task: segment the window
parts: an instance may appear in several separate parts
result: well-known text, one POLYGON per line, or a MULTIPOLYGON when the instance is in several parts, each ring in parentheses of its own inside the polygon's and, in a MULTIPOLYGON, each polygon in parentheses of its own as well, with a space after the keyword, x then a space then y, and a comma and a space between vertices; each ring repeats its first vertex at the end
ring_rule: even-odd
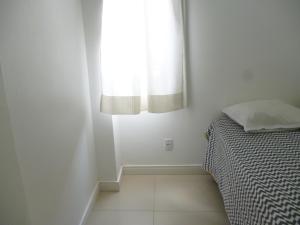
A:
POLYGON ((184 107, 185 91, 185 63, 184 40, 183 17, 183 4, 181 0, 103 0, 102 28, 101 49, 101 83, 102 87, 101 106, 101 111, 112 114, 137 114, 144 110, 155 113, 173 111, 184 107))

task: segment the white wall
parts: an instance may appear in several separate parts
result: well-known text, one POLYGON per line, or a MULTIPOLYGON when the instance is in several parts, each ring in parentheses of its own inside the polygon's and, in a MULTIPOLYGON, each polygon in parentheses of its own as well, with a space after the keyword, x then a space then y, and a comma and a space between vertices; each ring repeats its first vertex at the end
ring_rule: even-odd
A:
POLYGON ((21 224, 26 225, 30 225, 24 189, 17 157, 15 152, 13 135, 11 129, 8 108, 6 101, 6 97, 4 87, 1 69, 1 64, 0 67, 0 133, 0 178, 1 182, 0 189, 0 224, 7 225, 5 224, 14 225, 19 225, 21 224))
POLYGON ((81 10, 81 2, 77 0, 2 0, 0 4, 0 59, 2 66, 4 85, 6 92, 16 153, 20 168, 20 172, 24 182, 24 188, 31 225, 74 225, 79 224, 82 214, 97 180, 91 112, 83 28, 81 10))
POLYGON ((206 141, 202 136, 212 119, 219 115, 221 110, 224 106, 243 101, 265 98, 279 98, 300 105, 300 31, 299 27, 300 15, 300 0, 252 0, 227 0, 223 1, 209 0, 187 0, 188 64, 188 92, 189 108, 176 112, 161 114, 143 114, 136 116, 118 116, 114 121, 114 126, 118 127, 119 144, 123 163, 128 164, 182 164, 203 163, 206 147, 206 141), (164 152, 162 146, 162 140, 165 136, 174 138, 175 148, 173 152, 164 152))
POLYGON ((86 41, 87 55, 89 75, 90 90, 91 96, 93 120, 95 139, 99 180, 103 181, 106 180, 116 180, 117 178, 120 167, 119 158, 114 149, 114 140, 112 120, 112 116, 107 114, 100 113, 100 95, 101 91, 100 86, 100 51, 102 4, 102 0, 82 0, 84 25, 86 41))

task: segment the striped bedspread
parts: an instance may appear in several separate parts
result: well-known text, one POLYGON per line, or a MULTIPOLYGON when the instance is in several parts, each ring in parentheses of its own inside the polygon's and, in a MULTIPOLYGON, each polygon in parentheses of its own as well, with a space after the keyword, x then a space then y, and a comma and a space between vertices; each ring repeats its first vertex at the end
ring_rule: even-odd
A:
POLYGON ((265 133, 245 133, 242 128, 228 117, 224 115, 212 123, 208 129, 209 141, 208 150, 206 158, 205 167, 214 177, 219 187, 231 225, 300 225, 300 130, 296 131, 265 133))

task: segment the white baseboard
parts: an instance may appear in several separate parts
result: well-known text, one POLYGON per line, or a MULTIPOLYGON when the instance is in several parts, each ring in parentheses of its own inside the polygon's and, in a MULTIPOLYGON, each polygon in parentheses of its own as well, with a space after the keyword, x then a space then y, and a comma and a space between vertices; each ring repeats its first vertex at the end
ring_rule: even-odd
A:
POLYGON ((120 183, 117 181, 102 181, 100 182, 99 183, 100 187, 100 191, 103 192, 109 191, 112 192, 118 192, 120 189, 120 183))
POLYGON ((120 189, 120 184, 122 177, 123 172, 123 168, 121 165, 119 172, 118 177, 116 181, 99 181, 99 187, 100 191, 104 192, 108 191, 109 192, 118 192, 120 189))
POLYGON ((118 192, 120 189, 120 185, 122 177, 122 175, 209 175, 209 173, 202 169, 202 165, 198 164, 190 164, 188 165, 125 165, 120 168, 119 174, 117 180, 109 180, 99 181, 99 190, 103 192, 118 192))
POLYGON ((210 175, 203 169, 202 165, 198 164, 191 164, 189 165, 124 165, 123 168, 123 174, 126 175, 210 175))
POLYGON ((87 222, 87 220, 92 210, 97 199, 97 198, 99 191, 99 184, 98 181, 94 188, 91 194, 88 202, 85 209, 82 217, 80 221, 79 225, 85 225, 87 222))

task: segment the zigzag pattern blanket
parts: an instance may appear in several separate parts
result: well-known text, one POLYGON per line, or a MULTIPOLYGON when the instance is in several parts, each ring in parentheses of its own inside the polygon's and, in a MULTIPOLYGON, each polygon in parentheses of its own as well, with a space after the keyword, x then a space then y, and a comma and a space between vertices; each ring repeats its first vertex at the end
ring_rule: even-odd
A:
POLYGON ((206 158, 205 167, 214 177, 218 185, 224 201, 225 208, 229 218, 231 225, 300 225, 300 130, 296 131, 265 133, 248 133, 244 132, 243 128, 226 116, 224 114, 221 118, 213 122, 208 129, 209 141, 208 150, 206 158))

